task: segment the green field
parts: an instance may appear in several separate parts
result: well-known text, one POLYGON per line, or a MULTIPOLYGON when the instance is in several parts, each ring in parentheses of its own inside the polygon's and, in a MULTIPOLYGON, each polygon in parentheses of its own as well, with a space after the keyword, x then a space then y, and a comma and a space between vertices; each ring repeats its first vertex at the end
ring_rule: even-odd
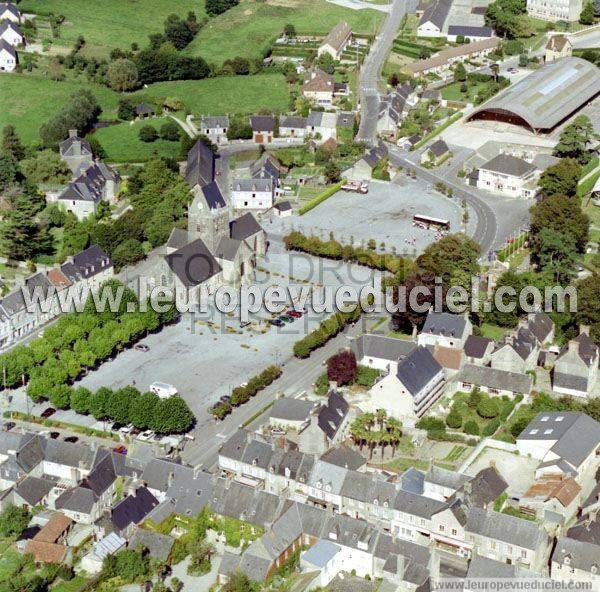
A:
POLYGON ((346 20, 356 33, 371 35, 375 33, 385 14, 374 10, 349 10, 322 0, 268 0, 261 2, 254 0, 242 0, 239 5, 212 19, 199 33, 185 51, 192 54, 204 57, 210 63, 220 64, 225 60, 239 55, 250 58, 258 58, 263 56, 263 52, 282 31, 285 25, 289 23, 294 25, 298 34, 324 35, 341 20, 346 20))
POLYGON ((103 0, 99 2, 91 2, 87 0, 23 0, 19 5, 21 12, 31 12, 42 15, 47 15, 51 13, 64 15, 66 19, 60 29, 60 39, 54 40, 58 44, 71 46, 76 38, 81 35, 86 39, 85 52, 90 55, 108 55, 111 48, 118 47, 128 50, 132 42, 138 43, 141 47, 147 44, 148 34, 162 32, 164 19, 173 12, 184 18, 189 10, 194 10, 199 19, 204 16, 204 3, 191 0, 171 0, 167 3, 163 0, 103 0))
POLYGON ((150 143, 142 142, 138 136, 140 128, 146 125, 151 125, 159 132, 162 124, 169 120, 168 118, 158 118, 154 119, 120 124, 98 129, 93 135, 100 142, 106 153, 106 161, 122 163, 133 162, 144 162, 154 154, 159 156, 178 157, 180 145, 178 141, 168 141, 160 139, 150 143))
MULTIPOLYGON (((264 108, 275 110, 286 110, 289 102, 289 88, 282 75, 269 73, 254 76, 222 77, 191 81, 178 81, 157 83, 131 96, 141 100, 152 101, 167 97, 176 97, 182 100, 190 111, 196 114, 251 113, 264 108)), ((57 112, 72 93, 79 88, 90 88, 103 109, 101 119, 115 119, 119 94, 106 87, 77 81, 55 82, 37 75, 3 74, 0 89, 0 128, 12 123, 26 145, 39 141, 39 127, 57 112)))

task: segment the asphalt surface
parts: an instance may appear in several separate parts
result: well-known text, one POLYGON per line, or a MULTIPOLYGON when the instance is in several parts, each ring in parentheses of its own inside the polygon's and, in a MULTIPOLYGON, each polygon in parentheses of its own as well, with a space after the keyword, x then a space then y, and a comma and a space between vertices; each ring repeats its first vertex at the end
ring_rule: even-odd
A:
POLYGON ((415 0, 394 0, 392 8, 374 42, 361 68, 359 82, 359 93, 361 112, 361 118, 360 125, 356 140, 373 145, 376 141, 376 131, 380 101, 378 86, 380 73, 390 51, 399 26, 403 18, 408 11, 414 11, 416 4, 415 0))

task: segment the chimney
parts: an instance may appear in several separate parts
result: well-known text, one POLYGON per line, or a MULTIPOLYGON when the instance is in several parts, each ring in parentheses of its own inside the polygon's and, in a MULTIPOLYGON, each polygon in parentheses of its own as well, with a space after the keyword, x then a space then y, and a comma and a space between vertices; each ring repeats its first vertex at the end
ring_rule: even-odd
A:
POLYGON ((78 133, 78 130, 76 129, 70 129, 68 133, 69 133, 69 138, 73 138, 77 137, 78 133))
POLYGON ((568 344, 568 351, 570 352, 579 353, 579 342, 578 342, 574 340, 570 340, 568 344))
POLYGON ((580 335, 586 334, 585 335, 589 336, 590 332, 590 326, 588 325, 580 325, 579 329, 580 335))
POLYGON ((463 487, 466 494, 470 495, 472 492, 472 485, 470 481, 466 481, 468 482, 465 482, 463 487))
POLYGON ((253 434, 249 431, 247 431, 246 434, 246 441, 249 445, 253 440, 253 434))
POLYGON ((496 469, 496 461, 494 459, 490 459, 489 462, 489 466, 492 468, 496 469))
POLYGON ((174 471, 170 471, 168 475, 167 483, 168 487, 171 487, 174 481, 175 475, 174 476, 174 471))

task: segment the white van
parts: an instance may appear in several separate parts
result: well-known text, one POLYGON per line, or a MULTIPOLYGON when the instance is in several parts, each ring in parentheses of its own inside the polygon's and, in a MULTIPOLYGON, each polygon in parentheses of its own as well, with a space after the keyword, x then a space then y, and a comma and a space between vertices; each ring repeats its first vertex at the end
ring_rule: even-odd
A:
POLYGON ((176 387, 170 384, 159 382, 154 382, 149 386, 149 390, 155 394, 159 396, 159 398, 164 399, 171 397, 178 394, 176 387))

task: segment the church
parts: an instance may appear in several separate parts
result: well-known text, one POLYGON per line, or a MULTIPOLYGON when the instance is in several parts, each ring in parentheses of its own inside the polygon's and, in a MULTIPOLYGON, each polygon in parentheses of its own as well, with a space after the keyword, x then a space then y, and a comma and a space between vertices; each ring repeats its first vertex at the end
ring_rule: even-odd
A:
POLYGON ((234 219, 233 209, 217 180, 216 165, 218 156, 202 141, 198 141, 189 152, 184 174, 193 197, 189 207, 187 229, 174 228, 155 266, 154 283, 172 290, 185 291, 190 298, 198 295, 202 287, 212 295, 220 285, 226 284, 236 287, 254 282, 257 257, 265 255, 267 246, 266 233, 250 212, 234 219))

